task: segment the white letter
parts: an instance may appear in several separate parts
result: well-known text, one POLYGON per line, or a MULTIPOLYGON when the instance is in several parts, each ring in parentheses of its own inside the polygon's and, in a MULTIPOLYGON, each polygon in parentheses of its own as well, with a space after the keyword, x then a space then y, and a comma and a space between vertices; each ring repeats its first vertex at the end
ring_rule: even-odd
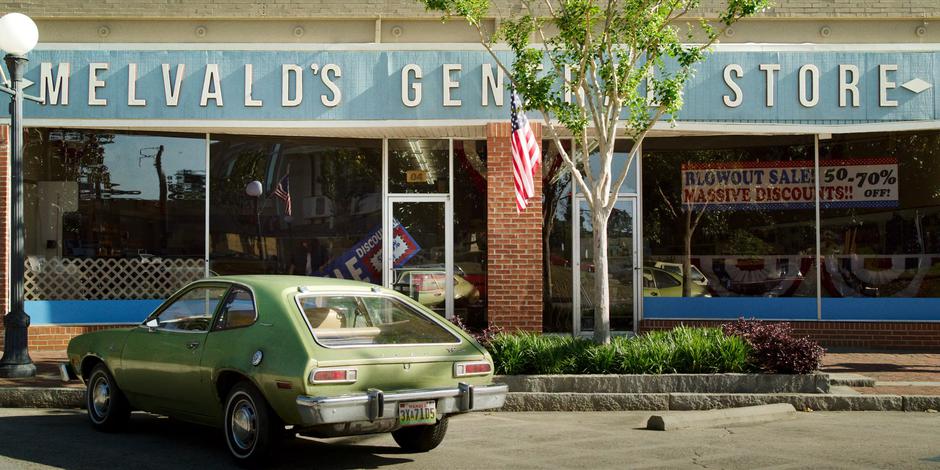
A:
POLYGON ((244 107, 259 107, 263 106, 262 100, 256 100, 252 98, 253 78, 253 64, 245 64, 244 100, 244 107))
POLYGON ((759 69, 765 72, 766 76, 766 107, 773 107, 775 103, 775 80, 774 73, 780 70, 781 68, 780 64, 760 64, 759 69))
POLYGON ((807 64, 800 68, 799 73, 799 100, 801 105, 805 107, 813 107, 819 102, 819 70, 815 65, 807 64), (811 87, 812 99, 806 99, 806 74, 808 71, 811 75, 811 87))
POLYGON ((136 87, 138 64, 134 63, 128 63, 128 98, 127 102, 128 106, 146 106, 146 100, 136 98, 136 87))
POLYGON ((408 107, 415 107, 420 104, 422 97, 422 85, 419 81, 410 85, 410 86, 414 91, 414 97, 412 100, 409 96, 409 80, 408 75, 413 71, 415 80, 420 80, 422 77, 422 69, 416 64, 408 64, 402 69, 401 88, 401 98, 404 105, 408 107))
POLYGON ((165 93, 165 101, 167 106, 177 106, 180 95, 181 81, 185 71, 185 64, 178 64, 177 67, 176 76, 173 88, 170 87, 170 81, 169 64, 162 64, 163 77, 165 93))
POLYGON ((59 104, 60 94, 61 92, 61 105, 68 105, 69 91, 70 63, 59 63, 55 81, 52 80, 52 63, 41 63, 40 82, 40 98, 44 99, 46 104, 54 105, 59 104), (46 99, 47 93, 48 88, 48 99, 46 99))
POLYGON ((294 64, 282 64, 282 106, 287 107, 294 107, 301 104, 303 97, 303 84, 302 73, 303 69, 299 66, 294 64), (289 97, 290 85, 290 75, 293 74, 295 79, 295 96, 293 99, 289 97))
POLYGON ((882 107, 897 107, 899 103, 895 100, 888 100, 887 95, 887 90, 896 88, 896 83, 888 80, 887 71, 898 71, 898 64, 881 64, 879 67, 880 76, 879 77, 879 90, 880 98, 879 105, 882 107))
POLYGON ((741 66, 737 64, 729 64, 724 69, 724 81, 734 94, 734 99, 729 99, 729 95, 725 95, 722 97, 725 105, 732 108, 740 106, 743 100, 743 94, 741 88, 732 80, 732 71, 737 78, 741 78, 743 75, 743 71, 741 66))
MULTIPOLYGON (((504 90, 503 82, 504 78, 504 74, 502 68, 497 68, 497 73, 495 79, 492 64, 486 63, 482 67, 482 106, 488 106, 489 98, 489 93, 493 92, 494 102, 496 106, 503 106, 504 90)), ((567 95, 570 96, 570 91, 567 95)))
POLYGON ((461 100, 451 98, 450 89, 459 87, 459 81, 452 81, 451 72, 456 71, 462 71, 462 64, 443 64, 443 106, 448 107, 461 106, 461 100))
POLYGON ((223 101, 220 83, 219 64, 207 64, 200 102, 200 106, 204 107, 207 106, 209 99, 215 99, 217 108, 223 106, 223 101), (210 84, 213 90, 210 93, 210 84))
POLYGON ((339 78, 343 75, 339 66, 335 64, 325 64, 321 70, 321 79, 324 85, 333 93, 333 99, 327 99, 326 95, 321 95, 320 99, 323 104, 328 107, 335 107, 340 103, 342 96, 341 91, 332 79, 330 79, 327 74, 332 71, 334 77, 339 78))
POLYGON ((350 275, 353 280, 362 280, 362 270, 357 268, 356 267, 357 258, 351 258, 345 263, 350 275))
POLYGON ((844 108, 847 104, 846 95, 845 96, 846 91, 850 91, 852 94, 852 107, 860 107, 859 95, 859 91, 857 87, 859 79, 859 70, 857 66, 853 65, 840 64, 839 67, 840 82, 839 89, 839 106, 844 108), (852 78, 851 82, 847 81, 847 72, 851 72, 852 78))
POLYGON ((96 93, 97 88, 104 87, 106 81, 98 79, 97 74, 98 70, 108 70, 110 64, 106 63, 89 63, 88 100, 88 106, 107 106, 107 99, 101 98, 97 98, 96 93))

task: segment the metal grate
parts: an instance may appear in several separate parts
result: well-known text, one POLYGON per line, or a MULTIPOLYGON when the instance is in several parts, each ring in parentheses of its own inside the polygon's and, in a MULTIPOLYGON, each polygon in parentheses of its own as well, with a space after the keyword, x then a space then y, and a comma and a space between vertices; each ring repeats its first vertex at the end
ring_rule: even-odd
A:
POLYGON ((164 299, 189 282, 203 278, 205 273, 205 264, 202 258, 53 258, 29 257, 26 262, 24 281, 25 300, 107 300, 164 299))

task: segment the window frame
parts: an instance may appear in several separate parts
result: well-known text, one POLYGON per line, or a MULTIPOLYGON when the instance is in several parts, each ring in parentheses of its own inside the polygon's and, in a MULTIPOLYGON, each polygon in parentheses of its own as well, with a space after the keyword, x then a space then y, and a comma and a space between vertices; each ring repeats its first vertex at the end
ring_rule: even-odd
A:
POLYGON ((228 283, 229 287, 223 296, 223 300, 217 308, 214 314, 212 323, 208 332, 216 332, 233 330, 250 327, 256 324, 260 318, 255 292, 250 286, 244 284, 232 282, 228 283), (254 313, 254 318, 250 324, 233 327, 228 327, 220 328, 219 323, 221 318, 222 310, 225 306, 225 302, 235 289, 242 289, 248 293, 251 297, 251 301, 254 313))
POLYGON ((197 334, 202 334, 211 332, 223 301, 231 289, 232 283, 215 281, 198 281, 188 285, 173 295, 162 304, 143 321, 137 327, 150 329, 147 323, 152 320, 156 319, 178 300, 195 289, 204 288, 220 287, 225 289, 210 317, 209 327, 205 330, 198 331, 170 329, 158 326, 154 330, 174 333, 197 334))

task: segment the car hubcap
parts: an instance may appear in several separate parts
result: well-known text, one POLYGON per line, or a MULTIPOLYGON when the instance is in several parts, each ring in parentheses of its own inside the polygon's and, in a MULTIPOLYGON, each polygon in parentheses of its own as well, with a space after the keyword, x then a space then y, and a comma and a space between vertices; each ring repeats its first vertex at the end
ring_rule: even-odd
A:
POLYGON ((235 443, 240 449, 247 450, 251 449, 254 443, 257 429, 257 417, 252 403, 244 399, 238 401, 235 405, 232 410, 230 425, 232 437, 235 443))
POLYGON ((92 401, 94 410, 97 416, 102 417, 106 416, 107 414, 110 402, 110 388, 106 379, 99 377, 96 381, 93 390, 92 401))

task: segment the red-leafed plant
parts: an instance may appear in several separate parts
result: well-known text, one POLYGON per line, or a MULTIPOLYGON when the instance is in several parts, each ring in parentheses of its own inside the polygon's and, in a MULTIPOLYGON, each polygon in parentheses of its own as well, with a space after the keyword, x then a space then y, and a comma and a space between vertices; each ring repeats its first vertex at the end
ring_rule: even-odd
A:
POLYGON ((797 337, 793 335, 791 324, 784 322, 768 322, 740 319, 734 322, 723 324, 722 329, 725 334, 742 337, 751 347, 754 366, 767 373, 800 374, 810 373, 818 369, 822 357, 825 351, 819 344, 805 337, 797 337))

